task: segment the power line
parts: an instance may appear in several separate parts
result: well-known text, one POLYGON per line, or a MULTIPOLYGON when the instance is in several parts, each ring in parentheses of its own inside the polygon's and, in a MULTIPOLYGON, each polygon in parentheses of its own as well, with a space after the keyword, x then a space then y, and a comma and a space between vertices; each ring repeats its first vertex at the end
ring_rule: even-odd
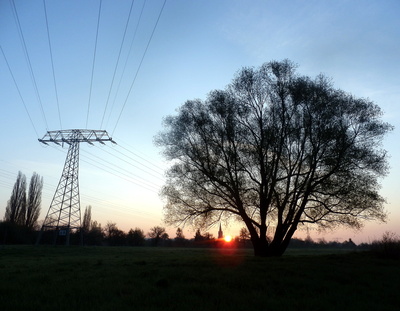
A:
POLYGON ((96 210, 96 213, 104 214, 110 216, 110 211, 119 213, 123 215, 130 215, 139 216, 143 218, 149 219, 153 219, 158 215, 154 213, 142 211, 143 210, 134 209, 130 206, 122 205, 110 204, 110 201, 104 200, 100 200, 96 198, 84 195, 82 195, 81 198, 87 201, 90 201, 90 205, 96 210))
POLYGON ((87 153, 92 156, 90 157, 96 158, 108 164, 109 165, 101 164, 97 161, 89 158, 91 160, 96 163, 102 165, 100 166, 96 165, 87 161, 81 160, 87 163, 105 171, 113 175, 123 179, 129 181, 146 189, 152 191, 156 193, 160 188, 158 185, 152 182, 146 180, 138 176, 115 164, 96 156, 92 154, 87 151, 83 151, 87 153), (104 169, 105 166, 114 172, 109 171, 109 170, 104 169), (114 173, 115 171, 116 173, 117 171, 118 175, 114 173), (126 177, 121 177, 121 176, 125 176, 126 177), (110 165, 114 167, 110 167, 110 166, 110 165), (134 176, 136 177, 131 177, 134 176))
POLYGON ((98 15, 97 26, 95 43, 93 59, 92 65, 92 69, 90 86, 89 97, 87 113, 86 124, 86 129, 88 126, 88 122, 90 107, 92 90, 93 80, 95 63, 97 47, 98 35, 99 30, 100 18, 101 12, 102 0, 100 0, 98 15))
MULTIPOLYGON (((125 157, 129 160, 135 162, 139 164, 145 168, 157 174, 157 176, 154 175, 141 168, 139 168, 141 170, 157 178, 162 178, 164 173, 162 169, 157 167, 157 166, 143 158, 138 155, 119 145, 115 148, 119 147, 126 151, 132 154, 142 160, 159 169, 157 170, 126 154, 116 149, 110 147, 112 150, 125 157)), ((134 165, 129 162, 125 160, 122 160, 130 165, 134 165)), ((112 153, 107 152, 110 154, 112 153)), ((120 157, 115 156, 118 158, 120 157)), ((135 166, 136 167, 138 168, 139 167, 135 166)))
POLYGON ((123 45, 125 41, 125 38, 128 26, 130 19, 133 6, 134 2, 134 0, 132 0, 128 16, 126 23, 122 41, 120 47, 119 52, 112 79, 108 95, 104 111, 103 116, 101 122, 100 128, 102 128, 103 123, 106 112, 108 105, 112 88, 113 86, 116 73, 120 58, 122 50, 123 45))
MULTIPOLYGON (((137 208, 133 208, 130 203, 123 202, 117 203, 111 198, 122 199, 118 196, 107 195, 108 199, 102 199, 95 193, 97 193, 104 197, 104 192, 97 191, 88 187, 84 187, 89 191, 84 191, 80 198, 86 201, 90 201, 90 205, 95 205, 97 211, 102 214, 108 215, 111 210, 122 214, 137 215, 144 218, 151 219, 159 215, 139 207, 137 208), (90 195, 86 194, 89 192, 93 194, 90 195)), ((89 157, 85 157, 87 160, 82 159, 83 162, 104 171, 105 172, 139 186, 149 191, 156 192, 155 189, 144 187, 143 183, 137 183, 133 181, 131 177, 125 178, 118 174, 113 173, 114 169, 110 168, 110 170, 104 169, 104 165, 89 157), (98 164, 98 165, 91 163, 92 161, 98 164)), ((13 181, 15 181, 15 172, 8 171, 0 168, 0 184, 9 189, 13 189, 13 181), (11 180, 8 182, 5 180, 11 180)), ((56 180, 52 177, 41 175, 45 179, 42 195, 42 199, 51 200, 53 196, 51 188, 57 188, 54 184, 49 183, 45 180, 51 179, 56 180)), ((50 146, 60 152, 64 153, 64 150, 54 146, 50 146)))
POLYGON ((113 103, 111 107, 110 112, 107 119, 106 126, 104 127, 107 127, 109 121, 116 101, 117 95, 118 95, 122 80, 125 73, 126 67, 127 69, 127 64, 131 54, 133 46, 133 44, 135 40, 137 32, 142 16, 146 2, 146 0, 144 0, 143 3, 139 17, 135 27, 135 29, 130 46, 128 54, 125 61, 123 69, 118 85, 117 89, 114 96, 113 103))
POLYGON ((46 24, 48 41, 50 54, 51 59, 52 71, 54 85, 58 112, 59 121, 60 125, 60 129, 62 129, 62 126, 60 108, 58 94, 56 81, 54 65, 53 58, 51 43, 50 36, 48 21, 46 5, 46 0, 43 0, 44 9, 46 24))
MULTIPOLYGON (((149 164, 156 168, 158 170, 162 172, 166 171, 165 170, 165 169, 151 162, 147 159, 128 149, 119 144, 118 146, 128 152, 144 161, 149 164)), ((162 175, 163 175, 163 173, 157 172, 158 173, 162 175)), ((144 165, 142 166, 146 166, 146 167, 148 166, 144 165)), ((126 156, 129 158, 131 157, 126 156)), ((154 169, 149 168, 152 170, 154 169)))
POLYGON ((137 70, 127 95, 116 123, 112 133, 111 135, 112 137, 118 124, 131 92, 137 77, 140 70, 145 56, 147 52, 149 46, 154 34, 159 21, 166 3, 166 0, 164 0, 164 2, 157 19, 150 37, 148 41, 147 45, 143 54, 137 70))
POLYGON ((30 73, 32 82, 35 90, 38 101, 39 102, 43 118, 46 126, 46 130, 48 130, 48 126, 42 103, 38 89, 35 77, 31 63, 25 41, 18 15, 14 1, 15 0, 10 0, 11 4, 12 4, 13 12, 14 19, 17 25, 19 35, 22 43, 25 56, 26 59, 28 64, 28 68, 30 73))
MULTIPOLYGON (((84 161, 113 175, 140 186, 148 190, 155 192, 159 189, 159 186, 144 179, 138 182, 133 182, 132 173, 128 172, 123 168, 110 162, 105 161, 110 164, 109 171, 102 169, 103 164, 95 160, 88 158, 92 161, 99 164, 99 167, 86 161, 84 161), (114 173, 118 171, 118 175, 114 173), (123 176, 127 176, 127 178, 121 177, 123 176)), ((11 0, 14 7, 14 17, 16 22, 19 27, 19 35, 25 49, 25 55, 31 71, 31 76, 41 107, 43 117, 47 126, 47 122, 42 103, 40 98, 28 52, 15 6, 14 0, 11 0)), ((161 16, 167 0, 165 0, 161 9, 154 27, 143 54, 139 65, 118 119, 114 129, 114 132, 118 123, 139 72, 161 16)), ((51 42, 46 4, 46 0, 43 0, 44 11, 45 13, 47 33, 49 47, 52 66, 54 87, 55 89, 60 125, 62 128, 61 115, 58 94, 51 42)), ((96 37, 93 58, 92 69, 88 107, 87 111, 86 126, 87 127, 89 118, 94 72, 94 67, 96 62, 97 44, 99 32, 100 19, 102 6, 102 0, 100 1, 97 24, 96 37)), ((105 111, 103 116, 102 123, 106 112, 109 99, 120 58, 121 52, 123 46, 128 25, 131 13, 130 11, 125 30, 112 81, 105 111)), ((1 51, 6 61, 8 67, 17 89, 37 136, 39 136, 33 123, 14 77, 3 50, 1 51)), ((118 150, 117 152, 127 158, 140 164, 140 165, 161 175, 160 173, 128 155, 118 150)), ((147 162, 155 166, 154 164, 139 156, 125 148, 121 148, 125 150, 147 162)), ((113 156, 121 160, 117 155, 109 153, 113 156)), ((150 173, 145 170, 142 170, 148 174, 150 173)), ((131 10, 132 10, 133 3, 132 1, 131 10)), ((145 2, 142 8, 142 14, 145 2)), ((133 167, 138 167, 132 164, 131 164, 133 167)), ((124 69, 126 68, 126 61, 124 69)), ((135 33, 136 36, 137 27, 135 33)), ((124 161, 128 163, 125 159, 124 161)))
MULTIPOLYGON (((89 192, 104 195, 104 192, 97 191, 89 187, 85 187, 83 188, 89 191, 84 191, 81 195, 81 199, 88 201, 94 202, 104 209, 110 209, 116 211, 122 211, 126 213, 140 215, 147 215, 147 217, 156 216, 155 214, 150 212, 134 210, 133 212, 131 207, 124 204, 115 204, 112 200, 108 199, 100 199, 96 196, 86 194, 89 192)), ((16 179, 16 171, 13 172, 0 168, 0 184, 9 189, 12 189, 16 179), (12 182, 8 182, 2 179, 12 180, 12 182)), ((41 175, 44 179, 44 185, 42 195, 42 199, 52 200, 54 191, 50 189, 53 189, 57 186, 46 181, 49 179, 57 180, 54 178, 49 176, 41 175)), ((64 153, 64 150, 54 146, 50 146, 60 152, 64 153)), ((106 196, 117 199, 121 198, 117 196, 108 195, 106 196)), ((95 167, 99 167, 92 164, 84 160, 83 162, 95 167)), ((5 162, 14 166, 13 164, 3 160, 0 160, 5 162)), ((121 178, 119 175, 113 174, 115 177, 121 178)), ((148 189, 149 191, 153 190, 148 189)))
MULTIPOLYGON (((165 171, 165 167, 162 167, 154 163, 157 160, 153 157, 151 160, 151 156, 137 149, 131 145, 129 145, 129 143, 123 140, 123 139, 119 137, 116 139, 119 143, 117 146, 125 150, 135 156, 138 157, 151 165, 160 171, 164 172, 165 171), (130 149, 123 147, 123 145, 129 147, 130 149), (131 151, 134 150, 135 152, 131 151), (137 154, 140 153, 141 155, 137 154)), ((165 161, 162 162, 166 163, 165 161)))
MULTIPOLYGON (((154 213, 137 209, 132 209, 132 207, 125 204, 116 203, 111 200, 107 199, 100 199, 92 195, 87 195, 86 191, 80 196, 84 201, 88 201, 92 202, 88 205, 94 205, 98 213, 109 215, 109 210, 119 212, 125 214, 134 215, 138 215, 143 218, 151 219, 159 215, 154 213)), ((15 183, 16 177, 15 172, 11 172, 0 168, 0 185, 5 188, 9 189, 13 189, 15 183), (11 181, 1 180, 3 179, 7 179, 11 181)), ((54 191, 50 188, 56 188, 55 184, 50 184, 47 182, 45 182, 42 192, 42 204, 44 200, 50 201, 53 197, 54 191)), ((104 195, 104 193, 99 192, 89 188, 86 189, 92 192, 99 193, 104 195)), ((45 179, 49 176, 40 175, 45 179)), ((117 199, 120 197, 113 197, 117 199)))
POLYGON ((9 71, 19 95, 24 107, 26 112, 28 116, 32 126, 35 132, 37 137, 39 137, 38 133, 35 126, 33 122, 30 114, 28 110, 17 83, 14 76, 8 61, 3 50, 1 46, 0 45, 0 49, 2 53, 6 63, 9 71))
MULTIPOLYGON (((131 163, 126 160, 122 159, 122 158, 111 153, 107 151, 105 151, 105 152, 130 165, 156 178, 162 180, 162 174, 159 172, 158 172, 134 159, 116 150, 114 151, 116 151, 122 155, 123 155, 132 161, 136 162, 159 175, 157 176, 131 163)), ((101 148, 99 147, 98 147, 99 149, 101 148)))
MULTIPOLYGON (((86 160, 81 158, 81 161, 86 163, 114 176, 131 183, 153 192, 157 194, 161 187, 160 186, 137 175, 130 172, 123 168, 100 157, 96 156, 89 152, 85 150, 80 150, 90 155, 90 157, 82 155, 86 160), (103 162, 104 163, 100 163, 99 160, 103 162), (91 163, 91 161, 95 163, 91 163)), ((54 146, 50 146, 53 148, 64 153, 58 148, 54 146)))

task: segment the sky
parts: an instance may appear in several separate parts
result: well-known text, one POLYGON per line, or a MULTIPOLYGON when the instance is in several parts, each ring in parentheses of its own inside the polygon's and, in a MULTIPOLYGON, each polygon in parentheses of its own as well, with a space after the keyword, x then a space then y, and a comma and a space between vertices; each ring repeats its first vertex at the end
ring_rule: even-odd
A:
MULTIPOLYGON (((257 67, 267 61, 289 59, 298 65, 298 73, 312 77, 321 73, 332 79, 335 86, 358 97, 368 98, 380 106, 384 112, 383 120, 396 127, 385 139, 382 147, 389 152, 390 173, 381 182, 381 193, 387 201, 388 223, 368 222, 361 231, 339 228, 332 232, 320 233, 310 227, 311 238, 342 241, 350 239, 358 243, 379 239, 386 230, 400 234, 400 192, 397 187, 400 176, 400 150, 397 138, 400 130, 400 18, 400 2, 396 0, 357 1, 349 0, 285 0, 281 1, 209 0, 198 1, 178 0, 120 0, 29 0, 0 0, 0 127, 3 133, 0 157, 0 215, 2 219, 18 172, 24 173, 29 180, 34 171, 44 178, 41 220, 45 217, 60 178, 67 152, 67 146, 46 146, 38 142, 48 131, 64 129, 105 129, 117 144, 95 145, 80 144, 79 181, 82 213, 86 206, 92 206, 92 218, 104 226, 108 221, 113 222, 123 231, 138 227, 147 233, 152 226, 163 226, 163 201, 158 194, 164 182, 164 172, 168 167, 153 139, 163 129, 162 119, 173 114, 187 99, 204 99, 211 90, 224 88, 242 67, 257 67)), ((224 234, 238 235, 240 224, 223 224, 224 234)), ((183 231, 187 238, 193 237, 194 229, 185 227, 183 231)), ((167 227, 170 236, 174 237, 176 228, 167 227)), ((306 231, 297 232, 297 237, 305 237, 306 231)), ((218 230, 216 226, 209 231, 216 236, 218 230)))

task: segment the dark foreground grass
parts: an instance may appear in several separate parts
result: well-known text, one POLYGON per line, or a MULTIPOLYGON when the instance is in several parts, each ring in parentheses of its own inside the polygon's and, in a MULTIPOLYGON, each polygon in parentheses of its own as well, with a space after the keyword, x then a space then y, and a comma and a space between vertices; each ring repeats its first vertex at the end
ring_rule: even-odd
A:
POLYGON ((366 253, 328 254, 313 254, 309 255, 293 253, 280 258, 254 258, 251 251, 240 250, 145 248, 13 247, 0 247, 0 310, 189 310, 338 310, 398 310, 400 303, 400 261, 380 259, 366 253))

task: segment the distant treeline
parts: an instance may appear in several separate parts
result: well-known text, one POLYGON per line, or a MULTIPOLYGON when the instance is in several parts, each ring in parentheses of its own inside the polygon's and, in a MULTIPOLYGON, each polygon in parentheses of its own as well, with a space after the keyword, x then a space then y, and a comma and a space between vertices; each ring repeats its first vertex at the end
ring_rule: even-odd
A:
MULTIPOLYGON (((70 245, 100 246, 152 246, 175 247, 225 247, 248 248, 252 247, 251 242, 246 236, 240 235, 234 238, 229 243, 222 239, 216 239, 209 232, 201 233, 198 229, 193 238, 186 238, 178 227, 175 237, 169 237, 164 228, 159 226, 154 227, 146 234, 140 228, 130 229, 127 233, 119 229, 115 223, 109 222, 104 228, 95 221, 86 230, 82 229, 71 232, 70 237, 70 245)), ((40 230, 31 228, 13 223, 4 221, 0 223, 0 244, 35 244, 40 230)), ((314 242, 310 237, 303 239, 293 238, 288 248, 326 248, 365 249, 370 247, 370 244, 363 244, 357 245, 350 239, 344 242, 332 241, 328 242, 323 239, 314 242)), ((56 244, 60 245, 65 244, 65 236, 57 234, 55 230, 44 231, 41 240, 41 244, 56 244)))

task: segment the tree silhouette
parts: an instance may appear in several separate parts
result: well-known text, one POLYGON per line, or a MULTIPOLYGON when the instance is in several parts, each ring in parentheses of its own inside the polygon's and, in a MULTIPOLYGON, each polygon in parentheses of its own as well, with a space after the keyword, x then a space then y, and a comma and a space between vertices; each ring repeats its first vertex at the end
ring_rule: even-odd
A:
POLYGON ((108 221, 105 227, 106 238, 108 242, 108 244, 112 246, 119 245, 124 245, 125 243, 125 233, 117 227, 116 223, 114 223, 110 221, 108 221))
POLYGON ((90 223, 90 231, 85 234, 86 238, 85 237, 86 244, 91 245, 102 245, 105 236, 104 231, 101 225, 101 224, 94 220, 93 222, 93 219, 90 223))
POLYGON ((238 238, 239 242, 244 244, 250 239, 250 235, 248 230, 247 229, 243 227, 242 229, 241 227, 238 238))
POLYGON ((25 227, 31 230, 35 228, 40 213, 41 205, 41 200, 43 185, 43 179, 35 171, 30 179, 28 197, 26 193, 26 177, 23 173, 19 171, 13 189, 10 199, 8 200, 4 218, 5 221, 10 223, 25 227))
POLYGON ((27 198, 26 209, 25 226, 30 229, 34 229, 37 225, 37 221, 39 217, 41 208, 41 200, 43 185, 43 178, 39 176, 35 171, 30 180, 29 189, 27 198))
POLYGON ((168 239, 168 235, 164 227, 156 226, 151 228, 149 233, 148 234, 149 238, 151 238, 153 242, 153 245, 156 246, 159 244, 160 240, 165 239, 163 240, 168 239))
POLYGON ((203 235, 201 234, 200 229, 197 229, 195 233, 194 241, 197 242, 203 241, 205 239, 203 235))
POLYGON ((130 229, 127 235, 128 245, 135 246, 143 246, 145 241, 145 236, 144 231, 139 228, 135 228, 134 230, 132 229, 130 229))
POLYGON ((386 214, 383 208, 384 199, 379 195, 379 178, 387 173, 387 154, 380 147, 384 136, 392 127, 381 121, 382 112, 379 107, 367 99, 357 98, 333 87, 331 82, 321 75, 313 79, 295 74, 295 64, 286 61, 266 63, 259 68, 242 68, 225 90, 212 91, 206 100, 188 100, 179 110, 177 116, 170 116, 165 119, 165 130, 156 139, 156 143, 163 148, 165 156, 173 163, 167 174, 167 181, 161 193, 167 200, 165 207, 165 219, 167 224, 189 223, 194 227, 207 227, 230 217, 241 220, 249 232, 256 256, 279 256, 283 254, 297 228, 303 224, 316 224, 323 228, 333 228, 339 224, 357 228, 361 227, 364 220, 385 220, 386 214), (270 242, 267 237, 268 226, 273 226, 275 230, 270 242))
POLYGON ((21 225, 25 225, 26 215, 26 176, 19 171, 17 177, 17 179, 14 185, 11 196, 7 203, 4 220, 13 224, 21 225))
POLYGON ((82 229, 83 233, 87 233, 90 231, 91 223, 91 209, 92 207, 90 205, 85 208, 83 219, 82 222, 82 229))
POLYGON ((182 229, 178 227, 176 231, 176 235, 174 239, 174 245, 177 246, 184 246, 186 243, 187 242, 183 233, 182 229))
POLYGON ((185 237, 181 228, 177 228, 176 233, 176 235, 175 239, 184 239, 185 237))

